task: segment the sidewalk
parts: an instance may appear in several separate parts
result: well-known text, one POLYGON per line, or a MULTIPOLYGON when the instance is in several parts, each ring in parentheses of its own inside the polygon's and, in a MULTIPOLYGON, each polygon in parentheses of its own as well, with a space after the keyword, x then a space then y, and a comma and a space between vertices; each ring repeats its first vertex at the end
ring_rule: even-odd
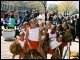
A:
MULTIPOLYGON (((12 59, 12 52, 11 54, 9 50, 10 44, 14 41, 4 41, 4 37, 2 35, 1 38, 1 59, 12 59)), ((17 55, 16 54, 15 59, 18 59, 19 56, 17 55)))

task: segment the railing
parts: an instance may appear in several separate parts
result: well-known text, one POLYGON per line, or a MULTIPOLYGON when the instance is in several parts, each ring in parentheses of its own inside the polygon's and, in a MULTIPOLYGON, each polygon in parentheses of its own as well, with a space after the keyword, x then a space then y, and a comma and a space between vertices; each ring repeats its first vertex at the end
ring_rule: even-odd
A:
MULTIPOLYGON (((62 58, 63 59, 65 59, 66 54, 68 58, 66 59, 71 59, 72 57, 71 55, 70 57, 70 46, 71 42, 69 42, 66 49, 62 58), (67 54, 68 52, 68 56, 67 54)), ((75 57, 72 58, 80 58, 77 56, 75 57)), ((79 43, 78 41, 77 43, 79 43)))

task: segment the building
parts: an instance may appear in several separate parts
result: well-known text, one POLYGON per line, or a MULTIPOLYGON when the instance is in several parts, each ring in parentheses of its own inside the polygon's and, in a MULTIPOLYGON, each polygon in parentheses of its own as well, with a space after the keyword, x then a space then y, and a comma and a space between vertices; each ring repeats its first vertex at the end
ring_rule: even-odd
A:
POLYGON ((6 12, 10 10, 10 11, 14 11, 14 6, 15 8, 14 4, 15 6, 15 2, 11 1, 1 1, 1 11, 5 11, 6 12))

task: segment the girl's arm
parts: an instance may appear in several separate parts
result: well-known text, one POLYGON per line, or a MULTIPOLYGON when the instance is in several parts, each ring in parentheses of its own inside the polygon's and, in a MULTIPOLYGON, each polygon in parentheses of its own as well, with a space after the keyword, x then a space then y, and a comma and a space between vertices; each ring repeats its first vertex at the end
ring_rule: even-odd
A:
POLYGON ((26 41, 28 44, 30 48, 32 48, 28 40, 29 30, 30 29, 26 30, 26 41))
POLYGON ((41 42, 41 31, 39 29, 39 46, 40 48, 42 43, 41 42))

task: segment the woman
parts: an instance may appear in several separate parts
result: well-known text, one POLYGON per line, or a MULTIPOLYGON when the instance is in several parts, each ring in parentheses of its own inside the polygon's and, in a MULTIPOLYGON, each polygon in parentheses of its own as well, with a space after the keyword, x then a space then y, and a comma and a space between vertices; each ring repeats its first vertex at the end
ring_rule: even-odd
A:
POLYGON ((5 26, 6 28, 9 23, 12 15, 13 15, 12 11, 8 11, 8 15, 6 15, 5 24, 5 26))
POLYGON ((19 15, 18 11, 16 11, 14 12, 15 24, 17 29, 16 30, 15 38, 18 34, 19 36, 19 30, 21 26, 22 20, 20 16, 19 15))
POLYGON ((15 26, 15 22, 14 15, 12 15, 10 19, 8 24, 8 28, 13 28, 13 30, 15 26))

